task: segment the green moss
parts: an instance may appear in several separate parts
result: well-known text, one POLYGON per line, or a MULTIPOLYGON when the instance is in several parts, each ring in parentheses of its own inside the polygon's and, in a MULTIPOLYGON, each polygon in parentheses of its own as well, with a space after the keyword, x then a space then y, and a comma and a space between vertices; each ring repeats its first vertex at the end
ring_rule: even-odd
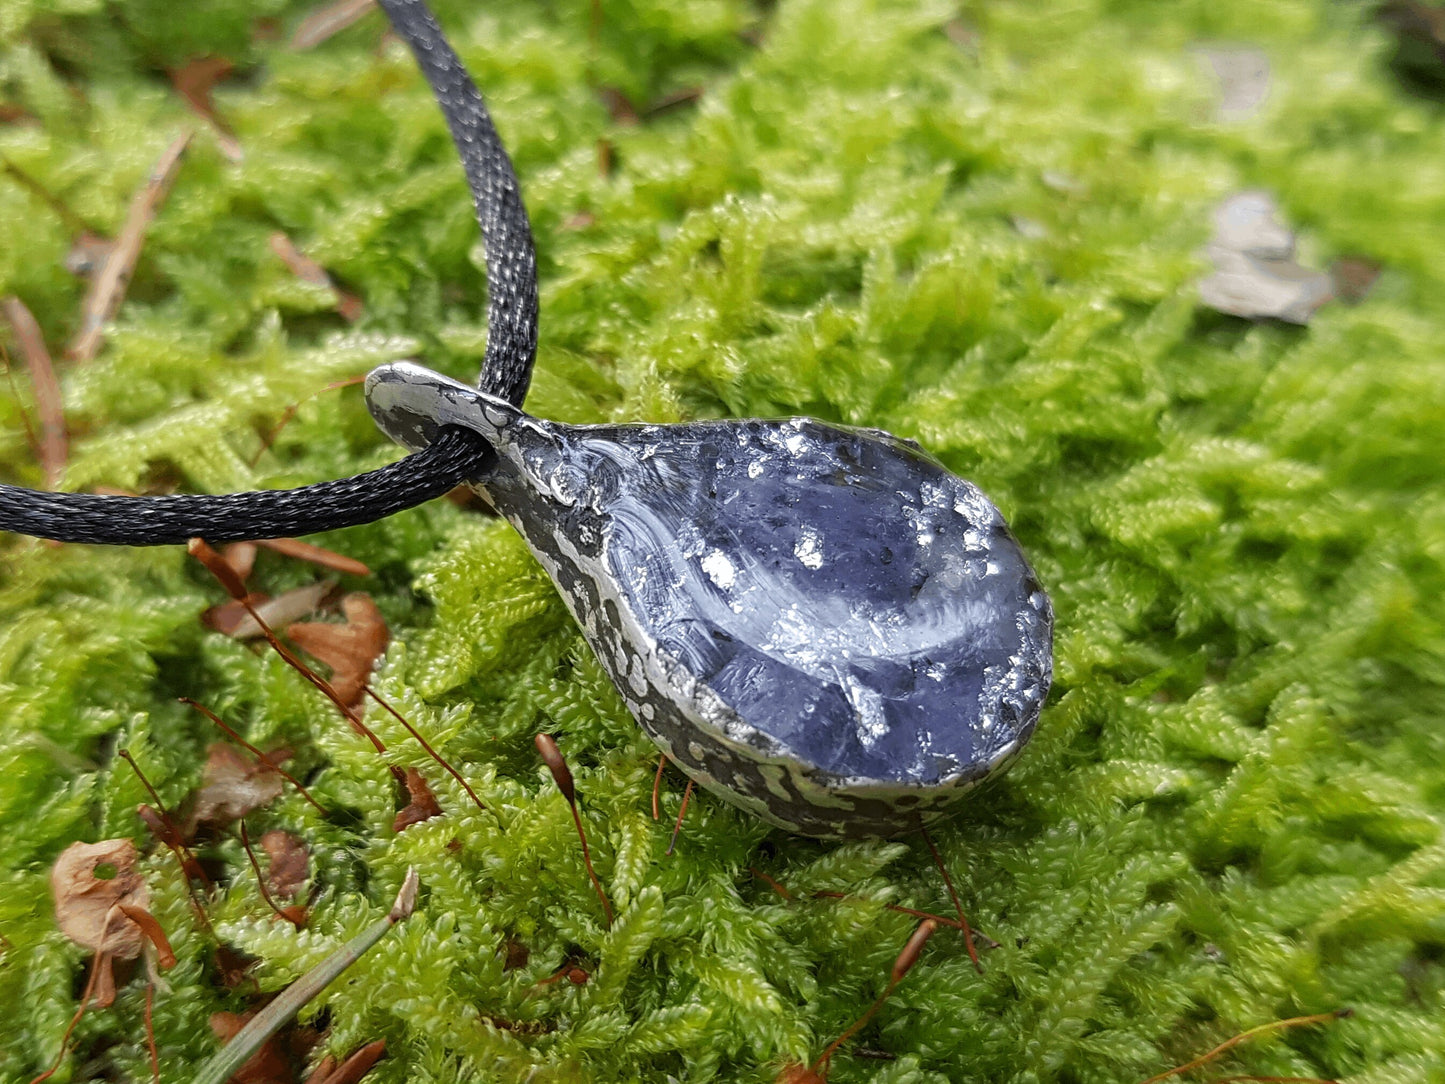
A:
MULTIPOLYGON (((763 12, 740 2, 610 1, 594 47, 588 2, 443 4, 439 14, 487 93, 525 185, 544 279, 536 413, 576 421, 806 412, 912 435, 991 493, 1015 524, 1058 608, 1057 685, 1034 742, 1011 775, 963 809, 938 839, 975 923, 999 942, 980 977, 947 929, 858 1042, 900 1060, 834 1059, 832 1080, 1128 1083, 1188 1059, 1237 1031, 1286 1016, 1353 1006, 1354 1018, 1241 1046, 1218 1071, 1384 1083, 1445 1079, 1445 489, 1439 480, 1445 417, 1445 118, 1395 85, 1369 7, 1300 0, 967 5, 788 0, 763 12), (1385 268, 1364 304, 1323 308, 1309 329, 1249 325, 1199 310, 1193 296, 1212 204, 1251 185, 1277 193, 1311 263, 1360 254, 1385 268), (1220 123, 1192 44, 1248 40, 1270 55, 1273 91, 1256 117, 1220 123), (614 121, 588 84, 589 71, 642 104, 700 85, 700 101, 631 126, 614 121), (601 139, 617 168, 598 172, 601 139)), ((813 1056, 875 997, 913 923, 884 902, 948 912, 944 888, 920 844, 822 845, 769 830, 705 795, 694 801, 675 857, 662 856, 681 788, 669 780, 661 826, 647 812, 655 753, 627 716, 542 575, 506 527, 443 502, 321 540, 373 566, 367 581, 397 636, 378 685, 466 775, 488 807, 479 813, 387 716, 375 720, 395 762, 426 770, 447 815, 395 835, 388 764, 275 658, 206 632, 195 618, 219 593, 183 554, 5 543, 0 615, 0 1077, 24 1082, 51 1061, 75 1002, 84 955, 54 928, 46 871, 71 840, 147 836, 132 811, 146 796, 113 751, 129 746, 171 805, 196 786, 210 730, 175 699, 194 695, 262 742, 291 744, 330 820, 289 794, 249 821, 306 838, 320 892, 306 932, 273 921, 233 840, 206 849, 231 877, 210 915, 220 937, 257 957, 260 988, 278 990, 386 907, 408 863, 422 870, 424 905, 325 996, 331 1049, 387 1038, 374 1080, 770 1080, 783 1058, 813 1056), (620 913, 609 932, 582 868, 569 813, 531 750, 535 730, 555 732, 575 771, 601 874, 620 913), (534 986, 570 958, 591 970, 587 985, 534 986), (525 968, 503 970, 505 941, 531 948, 525 968), (785 902, 749 866, 790 887, 785 902)), ((158 219, 104 353, 88 366, 62 365, 74 487, 168 482, 210 491, 292 484, 354 472, 397 455, 371 427, 356 390, 321 391, 328 382, 408 354, 465 378, 481 355, 484 281, 469 200, 439 115, 407 56, 373 17, 304 54, 252 34, 261 16, 292 29, 309 5, 215 0, 185 4, 5 4, 0 87, 25 116, 0 128, 0 151, 98 231, 113 231, 159 150, 191 120, 161 71, 207 51, 239 64, 215 97, 246 153, 231 164, 203 128, 158 219), (350 330, 268 248, 280 228, 365 301, 366 318, 350 330), (290 403, 305 401, 268 452, 260 443, 290 403)), ((215 1047, 205 1018, 249 997, 223 988, 173 862, 162 850, 145 859, 156 910, 181 958, 155 1005, 163 1080, 177 1080, 215 1047)), ((74 327, 83 285, 62 269, 69 227, 21 185, 0 176, 0 291, 28 301, 57 352, 74 327)), ((111 1009, 87 1015, 59 1079, 148 1080, 139 978, 111 1009)), ((16 384, 0 388, 0 461, 5 480, 38 485, 16 384)), ((311 571, 263 554, 257 581, 273 590, 312 578, 311 571)))

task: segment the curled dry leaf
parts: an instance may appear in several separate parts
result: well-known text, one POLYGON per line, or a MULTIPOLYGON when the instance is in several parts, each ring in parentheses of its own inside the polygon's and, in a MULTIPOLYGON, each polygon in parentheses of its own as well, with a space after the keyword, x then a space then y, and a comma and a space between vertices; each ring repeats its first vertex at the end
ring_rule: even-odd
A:
POLYGON ((304 842, 287 832, 280 830, 270 830, 262 836, 260 842, 269 859, 266 879, 271 893, 280 898, 295 899, 307 881, 309 852, 304 842))
POLYGON ((61 853, 52 867, 51 884, 55 901, 57 923, 68 938, 88 949, 123 958, 134 958, 139 955, 144 939, 141 929, 124 917, 118 908, 122 904, 147 908, 150 900, 144 881, 135 868, 138 855, 133 842, 128 839, 114 839, 92 844, 76 842, 61 853))
POLYGON ((420 823, 442 814, 442 810, 429 786, 418 770, 411 768, 402 769, 392 765, 392 773, 397 782, 405 788, 409 797, 409 803, 397 813, 393 823, 393 831, 399 832, 412 825, 420 823))
POLYGON ((251 761, 232 746, 217 741, 209 746, 201 786, 197 792, 190 819, 190 835, 194 835, 195 827, 201 823, 225 824, 239 819, 278 798, 283 789, 283 779, 275 767, 290 758, 290 750, 281 749, 268 753, 262 761, 251 761))
POLYGON ((57 925, 69 939, 97 954, 94 1005, 104 1008, 114 1002, 115 986, 110 964, 115 959, 133 959, 139 956, 147 936, 145 929, 121 909, 127 906, 138 913, 146 912, 150 899, 143 879, 136 869, 137 851, 131 839, 114 839, 92 844, 77 842, 65 849, 52 866, 51 881, 57 925))
POLYGON ((389 643, 389 630, 379 610, 369 595, 357 591, 342 598, 342 612, 346 619, 344 624, 322 623, 306 623, 291 625, 287 635, 299 647, 332 669, 330 684, 340 700, 358 713, 375 663, 389 643))

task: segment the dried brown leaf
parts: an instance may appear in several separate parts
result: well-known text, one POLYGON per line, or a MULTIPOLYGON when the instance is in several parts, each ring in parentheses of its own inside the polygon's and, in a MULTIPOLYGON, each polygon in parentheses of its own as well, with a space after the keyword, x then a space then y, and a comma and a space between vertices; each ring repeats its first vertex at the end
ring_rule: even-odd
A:
POLYGON ((406 828, 441 815, 443 811, 421 773, 413 768, 402 769, 393 765, 392 773, 398 783, 405 787, 410 799, 408 805, 397 813, 393 823, 393 831, 400 832, 406 828))
POLYGON ((202 823, 225 824, 239 819, 278 798, 283 789, 283 778, 274 766, 290 758, 289 750, 278 750, 268 754, 264 761, 253 761, 229 744, 219 742, 209 745, 202 783, 197 793, 190 817, 190 835, 194 835, 195 826, 202 823))
POLYGON ((57 924, 68 938, 96 953, 93 992, 95 1007, 108 1007, 115 999, 115 983, 111 965, 115 959, 134 959, 140 955, 147 933, 120 908, 125 905, 144 912, 150 901, 144 880, 135 869, 137 850, 130 839, 115 839, 92 844, 76 842, 60 854, 51 870, 51 885, 57 924))
POLYGON ((313 12, 295 30, 288 47, 294 51, 302 51, 316 46, 357 21, 369 12, 374 5, 374 0, 338 0, 313 12))
POLYGON ((128 839, 114 839, 91 844, 81 842, 73 843, 56 859, 51 872, 51 886, 55 903, 57 924, 69 939, 93 951, 132 960, 139 955, 145 938, 142 930, 119 910, 121 903, 148 909, 149 895, 143 879, 135 867, 138 855, 133 842, 128 839))
POLYGON ((331 685, 340 700, 358 712, 375 663, 389 643, 389 631, 379 610, 370 596, 362 592, 353 592, 342 599, 342 610, 346 620, 344 624, 324 623, 304 623, 292 625, 288 630, 288 636, 299 647, 332 669, 331 685))
POLYGON ((6 297, 0 305, 13 330, 18 347, 29 374, 40 425, 40 456, 47 488, 54 489, 63 477, 68 453, 68 442, 61 393, 49 352, 40 328, 29 308, 17 296, 6 297))
POLYGON ((79 331, 68 349, 69 357, 81 363, 94 357, 102 342, 104 327, 122 302, 149 225, 170 187, 193 133, 187 131, 175 138, 162 153, 142 187, 132 199, 124 225, 105 264, 92 280, 82 306, 79 331))
POLYGON ((320 547, 294 539, 276 539, 262 540, 255 544, 281 554, 345 574, 360 576, 370 575, 370 569, 362 562, 320 547))
MULTIPOLYGON (((230 1084, 296 1084, 284 1034, 277 1034, 267 1039, 230 1079, 230 1084)), ((240 1014, 219 1011, 210 1017, 211 1030, 222 1045, 234 1037, 255 1014, 251 1012, 240 1014)))
POLYGON ((308 879, 308 848, 300 839, 282 830, 269 830, 261 838, 260 842, 269 859, 266 879, 271 893, 275 896, 287 899, 295 899, 308 879))
POLYGON ((357 1084, 385 1054, 386 1045, 384 1040, 376 1040, 357 1049, 351 1054, 330 1074, 324 1078, 323 1084, 357 1084))
MULTIPOLYGON (((261 619, 273 629, 284 628, 301 618, 311 615, 319 609, 335 587, 335 581, 322 581, 293 589, 273 598, 262 595, 248 595, 247 600, 261 619)), ((239 640, 255 639, 264 635, 264 630, 238 599, 207 610, 202 617, 203 622, 239 640)))

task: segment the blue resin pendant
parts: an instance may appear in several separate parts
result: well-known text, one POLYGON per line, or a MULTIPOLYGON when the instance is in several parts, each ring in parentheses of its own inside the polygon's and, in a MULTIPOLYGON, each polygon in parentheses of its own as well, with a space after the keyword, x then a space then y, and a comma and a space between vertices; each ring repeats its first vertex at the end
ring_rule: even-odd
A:
POLYGON ((474 430, 496 451, 476 490, 515 526, 549 574, 638 723, 669 757, 706 789, 783 829, 819 837, 884 837, 906 833, 1012 762, 1032 733, 1051 683, 1051 605, 997 508, 972 484, 953 475, 915 445, 877 430, 842 428, 807 419, 714 421, 667 425, 569 426, 533 418, 506 401, 406 362, 375 369, 365 384, 369 409, 386 434, 413 451, 426 447, 448 425, 474 430))

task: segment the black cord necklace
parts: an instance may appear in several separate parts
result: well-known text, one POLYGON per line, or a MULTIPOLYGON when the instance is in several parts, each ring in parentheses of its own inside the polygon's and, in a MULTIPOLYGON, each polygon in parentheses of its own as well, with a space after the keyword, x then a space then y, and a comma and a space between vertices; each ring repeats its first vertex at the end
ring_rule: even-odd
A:
POLYGON ((473 194, 487 258, 488 341, 478 389, 407 362, 383 366, 367 377, 367 403, 381 428, 414 454, 374 472, 297 489, 214 496, 120 497, 51 493, 0 485, 0 528, 71 542, 140 545, 282 537, 365 523, 431 499, 467 481, 516 527, 547 571, 636 720, 663 751, 698 783, 774 824, 814 836, 889 836, 909 831, 1012 762, 1034 730, 1052 676, 1050 603, 998 510, 974 485, 956 477, 914 445, 877 430, 846 429, 807 419, 571 427, 534 418, 521 410, 535 360, 538 307, 534 248, 515 173, 476 88, 422 0, 379 0, 397 32, 408 42, 443 111, 473 194))

